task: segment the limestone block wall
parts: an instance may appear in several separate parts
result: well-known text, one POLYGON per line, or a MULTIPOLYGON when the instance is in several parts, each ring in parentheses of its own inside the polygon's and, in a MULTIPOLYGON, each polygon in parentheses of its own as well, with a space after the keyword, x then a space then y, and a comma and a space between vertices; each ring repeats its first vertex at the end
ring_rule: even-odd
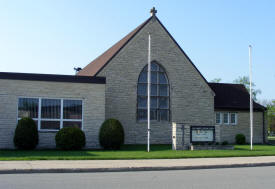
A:
MULTIPOLYGON (((86 136, 86 148, 99 148, 98 135, 99 129, 105 118, 105 84, 78 83, 58 82, 34 81, 14 80, 0 79, 0 149, 7 149, 14 148, 13 141, 13 137, 17 122, 17 115, 18 97, 36 97, 78 99, 83 99, 83 130, 86 136)), ((56 132, 51 132, 39 131, 39 143, 38 148, 55 148, 55 136, 56 132)))
POLYGON ((172 122, 183 123, 187 122, 193 125, 214 125, 214 93, 198 72, 192 65, 190 61, 182 52, 156 19, 153 18, 144 28, 139 31, 136 35, 102 70, 98 75, 106 77, 106 118, 115 118, 122 122, 125 130, 125 142, 128 144, 146 144, 147 140, 147 122, 137 121, 137 84, 139 75, 142 70, 147 64, 148 32, 151 32, 151 59, 157 61, 165 70, 168 77, 170 88, 170 105, 171 117, 170 121, 151 121, 151 142, 157 144, 171 144, 172 140, 171 136, 172 132, 172 122))
POLYGON ((215 142, 220 143, 221 141, 221 130, 219 125, 215 125, 215 142))

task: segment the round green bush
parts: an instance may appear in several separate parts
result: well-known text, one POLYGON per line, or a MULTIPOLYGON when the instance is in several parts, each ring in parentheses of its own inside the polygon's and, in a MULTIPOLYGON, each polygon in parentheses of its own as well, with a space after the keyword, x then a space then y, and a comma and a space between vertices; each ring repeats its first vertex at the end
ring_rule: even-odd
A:
POLYGON ((76 127, 66 127, 68 128, 63 128, 59 131, 57 133, 55 137, 56 147, 63 150, 79 150, 83 148, 86 144, 86 140, 85 133, 80 129, 76 127))
POLYGON ((241 144, 239 145, 244 144, 246 143, 246 139, 244 135, 242 134, 237 134, 235 137, 236 144, 241 144))
POLYGON ((24 117, 18 121, 17 128, 16 126, 14 137, 13 139, 15 147, 22 150, 30 150, 35 149, 36 145, 37 146, 39 139, 38 132, 36 124, 33 119, 32 119, 28 117, 24 117))
POLYGON ((118 120, 114 119, 107 119, 102 125, 100 130, 99 137, 99 141, 101 146, 105 149, 109 149, 116 150, 120 149, 121 145, 125 144, 124 143, 124 132, 123 128, 121 124, 118 120))

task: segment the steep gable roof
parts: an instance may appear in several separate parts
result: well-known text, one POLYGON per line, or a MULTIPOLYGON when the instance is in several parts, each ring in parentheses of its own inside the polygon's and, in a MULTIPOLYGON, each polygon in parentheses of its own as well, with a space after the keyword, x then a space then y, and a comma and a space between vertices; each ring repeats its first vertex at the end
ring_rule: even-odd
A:
MULTIPOLYGON (((222 83, 209 83, 210 86, 216 94, 214 98, 214 105, 215 109, 223 109, 242 110, 249 110, 250 106, 250 96, 247 90, 244 85, 240 84, 222 83)), ((254 110, 264 111, 265 107, 253 101, 253 104, 254 110)))
POLYGON ((88 76, 96 76, 108 63, 129 41, 152 19, 152 17, 151 17, 148 19, 131 32, 115 44, 101 55, 94 60, 81 70, 77 73, 77 75, 88 76))

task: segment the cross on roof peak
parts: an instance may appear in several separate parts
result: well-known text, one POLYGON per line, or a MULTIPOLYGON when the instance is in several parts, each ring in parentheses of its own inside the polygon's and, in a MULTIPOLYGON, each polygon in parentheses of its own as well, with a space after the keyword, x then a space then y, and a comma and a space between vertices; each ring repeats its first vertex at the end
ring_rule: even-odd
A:
POLYGON ((156 11, 155 7, 154 7, 150 10, 151 16, 155 16, 156 12, 157 14, 157 9, 156 11))

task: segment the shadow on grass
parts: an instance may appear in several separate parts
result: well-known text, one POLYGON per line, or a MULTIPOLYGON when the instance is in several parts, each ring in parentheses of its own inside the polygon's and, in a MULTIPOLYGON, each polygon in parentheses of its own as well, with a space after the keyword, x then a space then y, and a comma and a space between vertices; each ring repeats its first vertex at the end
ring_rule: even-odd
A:
MULTIPOLYGON (((142 145, 142 144, 140 145, 123 145, 120 150, 123 151, 147 151, 147 145, 142 145)), ((150 145, 150 150, 153 151, 163 151, 172 150, 172 146, 171 145, 161 144, 155 145, 157 144, 152 144, 154 145, 150 145)))
MULTIPOLYGON (((116 156, 118 154, 116 153, 125 152, 146 152, 147 148, 147 145, 123 145, 120 150, 114 150, 92 149, 94 150, 89 149, 70 151, 54 149, 48 149, 26 150, 0 150, 0 159, 21 159, 41 159, 39 160, 48 159, 83 159, 96 158, 96 156, 102 156, 106 151, 106 157, 111 158, 110 155, 112 154, 116 156)), ((151 145, 151 151, 166 151, 171 150, 171 145, 151 145)), ((103 158, 104 160, 104 157, 100 157, 103 158)))
POLYGON ((56 159, 66 159, 66 157, 71 157, 69 158, 78 157, 96 156, 96 154, 90 152, 92 151, 82 150, 73 151, 53 150, 48 150, 44 149, 46 150, 1 150, 0 153, 0 158, 20 158, 25 159, 23 158, 28 158, 33 159, 31 158, 38 159, 36 158, 43 159, 47 159, 51 158, 56 159))

